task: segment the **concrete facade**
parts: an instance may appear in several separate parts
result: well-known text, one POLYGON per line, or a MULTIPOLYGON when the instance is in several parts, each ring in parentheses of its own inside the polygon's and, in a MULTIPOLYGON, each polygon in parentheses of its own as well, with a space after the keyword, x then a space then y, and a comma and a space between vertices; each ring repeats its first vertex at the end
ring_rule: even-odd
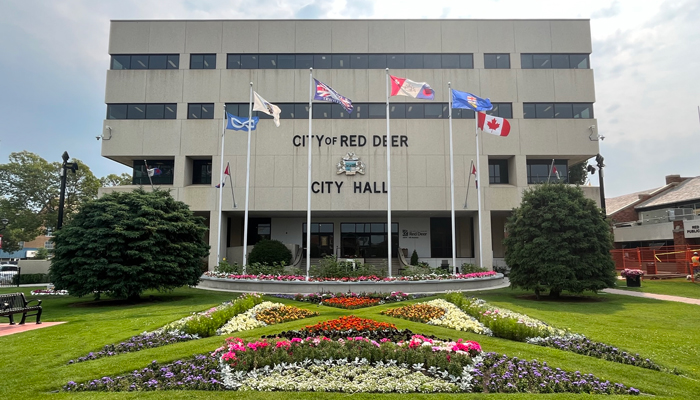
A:
MULTIPOLYGON (((209 217, 210 270, 216 265, 216 242, 222 243, 222 248, 242 246, 243 215, 245 194, 247 133, 227 130, 224 149, 220 147, 225 103, 248 103, 250 82, 256 92, 272 103, 309 103, 309 69, 226 69, 227 54, 472 53, 473 69, 392 69, 390 74, 429 84, 436 91, 435 102, 448 102, 448 81, 455 89, 470 92, 498 103, 512 103, 511 134, 507 137, 480 135, 478 179, 483 189, 483 228, 479 234, 476 191, 473 181, 467 195, 470 162, 477 157, 474 119, 453 119, 454 175, 458 264, 478 260, 478 237, 483 240, 483 266, 502 265, 504 224, 512 208, 519 206, 522 192, 528 188, 527 160, 564 159, 569 166, 598 154, 598 141, 592 140, 590 127, 597 124, 596 119, 523 119, 523 102, 595 103, 593 69, 521 69, 521 53, 592 53, 589 20, 393 20, 389 21, 321 20, 218 20, 214 21, 112 21, 108 52, 113 56, 123 54, 180 54, 179 69, 143 70, 107 70, 106 104, 141 103, 177 103, 177 119, 161 120, 104 119, 104 128, 110 139, 102 141, 102 156, 129 166, 145 158, 174 160, 173 185, 161 185, 199 214, 209 217), (227 188, 223 193, 222 232, 217 231, 219 220, 217 183, 223 154, 223 162, 231 165, 237 209, 227 188), (509 183, 489 185, 488 159, 508 159, 509 183), (212 184, 192 185, 192 162, 204 158, 212 161, 212 184), (188 103, 215 103, 214 119, 187 119, 188 103), (216 69, 190 70, 190 54, 216 53, 216 69), (484 69, 484 53, 504 53, 510 55, 510 69, 484 69)), ((380 138, 386 135, 386 119, 313 119, 313 134, 325 141, 313 145, 312 181, 331 182, 330 190, 312 194, 312 223, 333 223, 333 245, 337 256, 342 241, 341 222, 386 222, 387 194, 382 191, 387 180, 386 149, 380 138), (349 152, 354 152, 367 167, 366 175, 345 176, 336 174, 336 164, 349 152), (341 145, 341 137, 366 137, 367 145, 341 145), (354 184, 370 184, 371 191, 355 191, 354 184), (325 144, 328 137, 338 141, 325 144)), ((433 255, 431 251, 431 218, 449 218, 451 206, 450 191, 449 127, 447 119, 395 119, 390 121, 391 135, 406 137, 406 146, 391 147, 392 222, 399 224, 399 247, 417 251, 420 259, 436 266, 449 257, 433 255)), ((271 238, 301 246, 307 205, 307 148, 294 141, 308 134, 308 119, 282 119, 279 129, 269 120, 262 120, 252 135, 249 202, 250 217, 271 218, 271 238)), ((355 102, 386 102, 384 69, 314 69, 313 76, 355 102)), ((599 202, 598 187, 585 187, 586 196, 599 202)), ((414 99, 399 96, 390 98, 392 103, 412 103, 414 99)), ((101 189, 101 193, 116 190, 132 190, 134 186, 101 189)))

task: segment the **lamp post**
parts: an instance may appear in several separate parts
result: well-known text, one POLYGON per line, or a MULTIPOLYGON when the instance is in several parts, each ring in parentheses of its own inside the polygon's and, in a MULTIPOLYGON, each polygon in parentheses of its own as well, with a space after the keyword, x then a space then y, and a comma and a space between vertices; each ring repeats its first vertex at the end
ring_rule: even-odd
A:
POLYGON ((60 193, 58 213, 58 220, 56 229, 58 230, 62 228, 63 222, 65 199, 65 193, 66 181, 67 169, 71 169, 75 173, 78 168, 78 164, 74 162, 72 163, 67 163, 70 157, 66 150, 62 155, 63 164, 61 170, 61 178, 60 193))
POLYGON ((600 194, 601 209, 602 209, 604 218, 607 218, 606 207, 605 203, 604 180, 603 167, 605 167, 604 162, 604 157, 597 153, 596 160, 599 172, 600 194))

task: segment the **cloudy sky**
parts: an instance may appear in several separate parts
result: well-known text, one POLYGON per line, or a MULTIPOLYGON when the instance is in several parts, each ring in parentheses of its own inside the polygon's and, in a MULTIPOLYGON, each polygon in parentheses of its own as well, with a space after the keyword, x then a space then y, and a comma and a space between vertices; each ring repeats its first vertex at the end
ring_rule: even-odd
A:
MULTIPOLYGON (((109 66, 108 41, 110 19, 236 19, 349 18, 372 19, 437 18, 518 19, 579 18, 590 19, 593 44, 592 64, 596 85, 595 113, 600 134, 605 136, 600 149, 606 161, 605 178, 606 198, 661 186, 666 175, 700 176, 700 0, 636 1, 630 0, 610 1, 590 0, 582 2, 530 0, 484 0, 477 2, 458 0, 227 0, 1 0, 0 5, 0 163, 6 163, 11 152, 26 150, 36 153, 50 161, 59 161, 64 150, 85 162, 98 177, 112 173, 131 172, 127 168, 99 156, 101 143, 94 139, 100 133, 105 113, 104 94, 106 70, 109 66)), ((598 184, 597 174, 591 182, 598 184)))

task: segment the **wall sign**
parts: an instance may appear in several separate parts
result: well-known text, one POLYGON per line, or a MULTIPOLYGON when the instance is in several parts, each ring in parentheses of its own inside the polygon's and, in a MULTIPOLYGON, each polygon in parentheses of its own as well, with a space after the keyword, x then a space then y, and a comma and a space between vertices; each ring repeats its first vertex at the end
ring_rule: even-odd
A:
POLYGON ((358 159, 360 158, 356 156, 354 152, 349 152, 341 160, 336 166, 337 170, 336 173, 339 174, 354 175, 357 173, 364 175, 365 171, 365 166, 363 162, 358 159))
POLYGON ((700 238, 700 220, 683 220, 684 230, 684 234, 685 238, 700 238))

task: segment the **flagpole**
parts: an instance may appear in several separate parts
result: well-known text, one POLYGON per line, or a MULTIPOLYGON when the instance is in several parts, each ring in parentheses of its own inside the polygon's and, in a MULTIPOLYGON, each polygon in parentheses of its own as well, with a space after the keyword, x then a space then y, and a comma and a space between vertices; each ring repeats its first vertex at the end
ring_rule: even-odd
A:
MULTIPOLYGON (((233 206, 235 208, 237 208, 234 191, 234 186, 231 174, 230 173, 230 165, 231 164, 227 163, 227 169, 229 169, 229 176, 228 174, 231 190, 232 194, 233 206)), ((223 190, 223 185, 222 188, 223 190)))
POLYGON ((144 163, 146 168, 147 176, 149 177, 149 181, 153 191, 155 190, 153 185, 151 172, 149 170, 148 165, 146 160, 144 160, 144 163))
POLYGON ((251 125, 252 117, 253 87, 253 82, 250 82, 249 107, 248 132, 247 154, 246 175, 245 205, 244 218, 243 247, 243 274, 246 275, 247 265, 247 253, 248 231, 249 220, 248 216, 249 212, 250 165, 251 153, 251 133, 252 123, 251 125))
POLYGON ((551 175, 555 160, 553 158, 552 160, 552 164, 551 162, 550 169, 548 170, 548 174, 547 183, 549 183, 551 175))
POLYGON ((311 232, 311 184, 312 162, 312 152, 311 148, 312 142, 312 104, 314 91, 313 88, 313 68, 309 68, 310 78, 309 107, 309 127, 307 144, 308 152, 308 167, 307 190, 307 206, 306 243, 307 247, 306 252, 306 280, 309 281, 310 267, 311 232))
MULTIPOLYGON (((222 205, 222 195, 223 187, 220 187, 218 193, 219 191, 218 205, 217 238, 217 264, 222 260, 221 255, 221 227, 222 211, 221 213, 222 205)), ((226 106, 224 104, 224 122, 222 128, 221 153, 219 182, 223 182, 223 165, 224 155, 225 135, 227 123, 228 119, 226 110, 226 106)))
POLYGON ((389 79, 389 68, 386 68, 386 114, 387 132, 386 136, 387 150, 387 189, 387 220, 388 256, 388 276, 392 278, 392 236, 393 232, 392 228, 391 209, 391 173, 390 164, 391 166, 390 158, 391 150, 390 121, 390 109, 389 96, 390 92, 389 79))
MULTIPOLYGON (((481 186, 477 184, 478 210, 479 236, 479 267, 484 268, 483 263, 483 224, 482 209, 481 202, 482 204, 481 193, 481 186)), ((477 174, 481 173, 480 164, 480 151, 478 129, 478 116, 476 110, 475 113, 476 154, 477 174)), ((475 178, 478 183, 478 175, 475 178)))
POLYGON ((466 209, 467 208, 468 198, 468 194, 470 189, 471 177, 473 169, 474 163, 473 159, 472 161, 471 159, 470 166, 468 172, 468 178, 464 207, 462 208, 466 209))
POLYGON ((451 82, 448 82, 448 99, 449 131, 450 153, 450 168, 451 210, 452 255, 453 267, 453 274, 456 275, 457 268, 456 263, 456 224, 455 220, 454 189, 454 166, 453 143, 452 116, 452 95, 451 82))

